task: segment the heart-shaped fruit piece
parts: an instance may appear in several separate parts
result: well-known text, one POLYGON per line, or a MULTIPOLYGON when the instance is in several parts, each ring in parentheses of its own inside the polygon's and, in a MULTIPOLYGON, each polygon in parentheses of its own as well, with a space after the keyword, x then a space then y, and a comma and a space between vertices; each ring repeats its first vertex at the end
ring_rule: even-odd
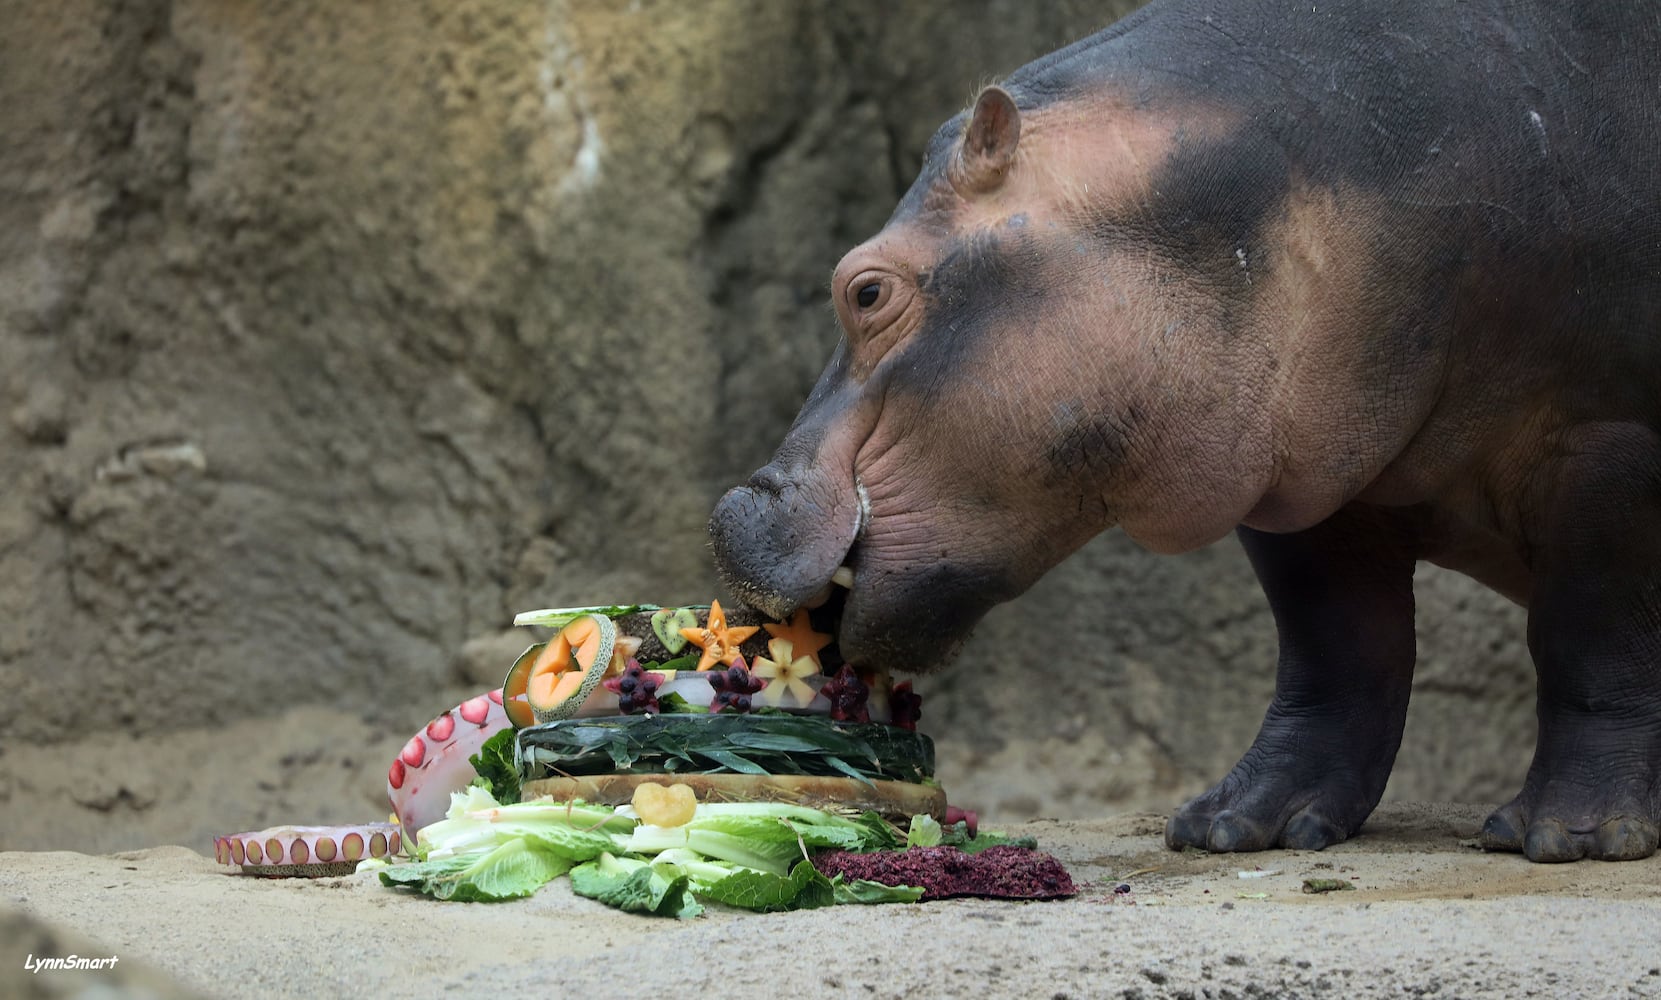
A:
POLYGON ((691 608, 664 608, 652 613, 651 626, 655 634, 670 655, 679 654, 689 641, 681 634, 681 629, 692 629, 698 626, 696 614, 691 608))
POLYGON ((685 824, 693 818, 697 804, 696 794, 689 785, 675 784, 667 786, 649 782, 637 785, 632 798, 632 804, 642 823, 662 827, 677 827, 685 824))
POLYGON ((539 724, 571 717, 600 683, 610 664, 616 640, 616 626, 604 615, 588 614, 571 621, 543 648, 529 667, 525 691, 527 704, 539 724))

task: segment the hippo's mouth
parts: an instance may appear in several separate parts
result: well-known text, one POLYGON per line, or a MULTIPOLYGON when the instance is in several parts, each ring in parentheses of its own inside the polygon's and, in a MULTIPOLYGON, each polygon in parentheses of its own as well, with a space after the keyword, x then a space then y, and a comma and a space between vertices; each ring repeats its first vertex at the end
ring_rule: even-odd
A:
POLYGON ((810 608, 816 621, 835 635, 839 652, 849 663, 897 674, 922 674, 937 671, 956 658, 979 620, 993 605, 1012 596, 1003 573, 944 561, 922 563, 896 559, 886 547, 860 532, 828 579, 802 606, 810 608))

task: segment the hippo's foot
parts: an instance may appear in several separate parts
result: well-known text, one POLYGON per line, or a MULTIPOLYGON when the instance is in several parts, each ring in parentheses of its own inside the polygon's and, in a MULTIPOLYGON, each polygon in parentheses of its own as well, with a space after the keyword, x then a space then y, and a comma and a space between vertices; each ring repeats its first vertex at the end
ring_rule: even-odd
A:
POLYGON ((1579 426, 1561 442, 1557 478, 1534 555, 1535 582, 1529 605, 1529 638, 1538 677, 1538 736, 1534 758, 1520 794, 1487 819, 1479 841, 1488 850, 1519 851, 1538 863, 1581 859, 1630 860, 1653 856, 1661 839, 1661 437, 1649 428, 1616 423, 1579 426))
POLYGON ((1311 732, 1309 727, 1278 726, 1272 714, 1250 751, 1218 785, 1184 805, 1167 822, 1164 841, 1173 849, 1194 847, 1214 852, 1255 851, 1276 848, 1318 850, 1349 838, 1376 805, 1396 747, 1383 748, 1373 760, 1357 759, 1354 735, 1340 727, 1321 727, 1326 732, 1311 732))
POLYGON ((1242 528, 1239 536, 1270 602, 1282 641, 1275 696, 1256 740, 1238 764, 1217 786, 1185 805, 1166 825, 1166 842, 1172 849, 1190 846, 1218 852, 1287 848, 1320 849, 1352 836, 1378 802, 1390 773, 1404 726, 1414 655, 1412 584, 1416 523, 1412 514, 1353 505, 1319 525, 1298 533, 1269 534, 1242 528))
MULTIPOLYGON (((1642 859, 1653 855, 1661 844, 1661 722, 1650 723, 1645 731, 1587 725, 1584 720, 1576 737, 1554 731, 1549 745, 1542 743, 1522 792, 1487 818, 1478 839, 1485 850, 1520 852, 1535 862, 1566 862, 1587 858, 1614 861, 1642 859), (1554 751, 1560 748, 1572 748, 1572 753, 1554 751)), ((1574 729, 1559 722, 1552 729, 1574 729)))

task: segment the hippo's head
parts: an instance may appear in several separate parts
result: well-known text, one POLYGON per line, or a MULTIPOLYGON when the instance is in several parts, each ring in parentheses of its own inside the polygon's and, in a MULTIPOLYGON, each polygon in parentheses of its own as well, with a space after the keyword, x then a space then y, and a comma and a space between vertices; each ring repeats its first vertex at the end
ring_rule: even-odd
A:
POLYGON ((1153 292, 1163 272, 1102 206, 1131 203, 1146 186, 1148 162, 1165 157, 1172 135, 1151 126, 1085 130, 1076 106, 1020 110, 1008 91, 991 87, 932 139, 921 175, 880 234, 848 253, 835 270, 831 293, 844 336, 773 460, 720 500, 709 523, 719 570, 734 595, 778 618, 809 602, 836 576, 848 583, 838 641, 849 660, 895 670, 926 671, 948 661, 986 610, 1017 595, 1090 537, 1119 522, 1154 550, 1179 550, 1220 537, 1243 511, 1171 512, 1163 486, 1185 473, 1147 461, 1171 422, 1170 394, 1205 390, 1177 357, 1163 358, 1183 315, 1177 290, 1153 292))

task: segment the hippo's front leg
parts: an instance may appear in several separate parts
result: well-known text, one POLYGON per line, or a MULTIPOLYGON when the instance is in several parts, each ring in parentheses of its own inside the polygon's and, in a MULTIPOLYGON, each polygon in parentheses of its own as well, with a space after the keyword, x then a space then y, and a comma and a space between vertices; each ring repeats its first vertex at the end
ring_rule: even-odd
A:
POLYGON ((1166 843, 1173 848, 1192 846, 1212 851, 1248 851, 1276 847, 1320 849, 1351 836, 1379 802, 1400 744, 1415 658, 1413 574, 1417 551, 1416 514, 1353 505, 1312 529, 1280 536, 1243 528, 1238 533, 1268 598, 1276 621, 1280 646, 1275 695, 1256 740, 1235 768, 1215 787, 1183 806, 1166 825, 1166 843))
POLYGON ((1522 793, 1487 819, 1480 840, 1487 849, 1521 851, 1533 861, 1630 860, 1651 856, 1661 841, 1661 437, 1647 428, 1629 424, 1604 424, 1578 429, 1562 446, 1536 544, 1535 587, 1530 599, 1529 640, 1538 679, 1538 741, 1522 793))

